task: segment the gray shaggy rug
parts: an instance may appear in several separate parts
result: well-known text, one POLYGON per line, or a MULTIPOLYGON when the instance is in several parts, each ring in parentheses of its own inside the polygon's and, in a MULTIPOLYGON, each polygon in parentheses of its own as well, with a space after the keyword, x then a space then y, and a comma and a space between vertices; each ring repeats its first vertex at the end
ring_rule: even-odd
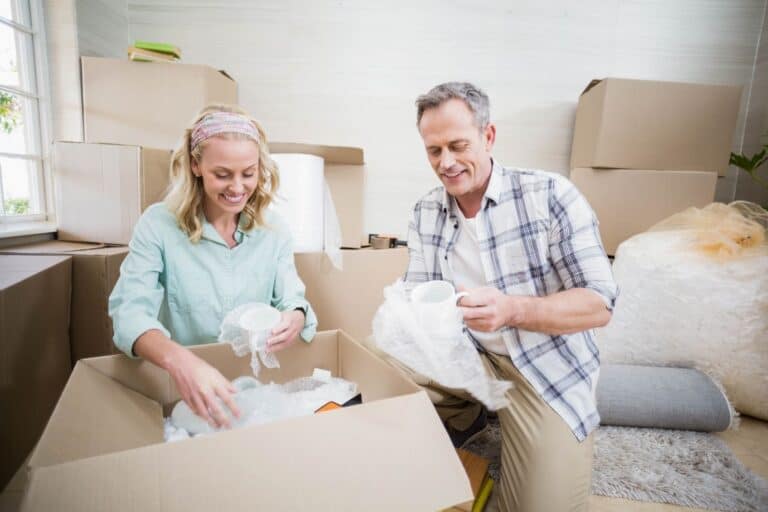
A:
MULTIPOLYGON (((740 463, 725 443, 715 435, 688 431, 602 426, 596 433, 591 494, 649 502, 656 502, 728 512, 768 512, 768 482, 756 475, 740 463)), ((491 459, 490 474, 498 483, 500 436, 498 419, 490 419, 490 429, 464 448, 491 459)))

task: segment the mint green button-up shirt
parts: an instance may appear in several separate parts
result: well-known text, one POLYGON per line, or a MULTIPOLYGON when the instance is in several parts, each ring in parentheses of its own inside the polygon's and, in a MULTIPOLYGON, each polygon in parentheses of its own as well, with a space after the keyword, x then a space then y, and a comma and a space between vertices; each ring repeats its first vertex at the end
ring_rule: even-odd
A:
POLYGON ((121 266, 119 279, 109 299, 109 312, 114 328, 114 342, 119 349, 133 357, 133 345, 139 336, 150 329, 157 329, 183 346, 216 342, 221 321, 229 311, 244 303, 259 302, 270 304, 283 312, 301 308, 307 312, 304 327, 300 334, 303 340, 310 341, 316 332, 317 318, 304 296, 305 288, 295 269, 291 239, 288 229, 276 214, 268 211, 265 216, 266 227, 258 227, 246 232, 238 228, 235 234, 236 246, 230 248, 210 223, 204 221, 201 241, 193 244, 179 227, 174 216, 163 202, 149 207, 137 222, 129 247, 129 253, 121 266))

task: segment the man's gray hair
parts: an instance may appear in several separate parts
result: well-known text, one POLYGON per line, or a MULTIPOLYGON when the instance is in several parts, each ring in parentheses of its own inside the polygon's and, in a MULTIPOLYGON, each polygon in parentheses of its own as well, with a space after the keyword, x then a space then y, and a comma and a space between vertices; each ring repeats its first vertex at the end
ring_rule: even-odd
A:
POLYGON ((459 99, 463 101, 474 115, 475 122, 479 129, 483 129, 490 123, 490 110, 489 99, 485 92, 471 83, 463 82, 447 82, 433 87, 430 91, 425 94, 419 96, 416 101, 417 113, 417 127, 425 111, 430 109, 435 108, 452 99, 459 99))

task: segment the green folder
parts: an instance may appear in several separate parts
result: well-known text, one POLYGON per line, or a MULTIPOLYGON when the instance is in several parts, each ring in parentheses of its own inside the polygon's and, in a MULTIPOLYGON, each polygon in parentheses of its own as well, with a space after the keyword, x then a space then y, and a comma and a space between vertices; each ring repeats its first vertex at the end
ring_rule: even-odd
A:
POLYGON ((173 55, 178 58, 181 58, 181 50, 177 47, 171 44, 167 43, 156 42, 142 41, 136 41, 133 45, 137 48, 173 55))

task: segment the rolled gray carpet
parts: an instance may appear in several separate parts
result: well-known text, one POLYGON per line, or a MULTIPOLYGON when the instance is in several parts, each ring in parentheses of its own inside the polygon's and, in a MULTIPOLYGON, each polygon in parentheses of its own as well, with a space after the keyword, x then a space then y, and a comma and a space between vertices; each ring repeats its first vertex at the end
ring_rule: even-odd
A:
POLYGON ((602 365, 596 393, 598 410, 603 425, 673 429, 709 432, 726 430, 732 422, 732 410, 724 393, 707 375, 695 369, 628 365, 602 365))

